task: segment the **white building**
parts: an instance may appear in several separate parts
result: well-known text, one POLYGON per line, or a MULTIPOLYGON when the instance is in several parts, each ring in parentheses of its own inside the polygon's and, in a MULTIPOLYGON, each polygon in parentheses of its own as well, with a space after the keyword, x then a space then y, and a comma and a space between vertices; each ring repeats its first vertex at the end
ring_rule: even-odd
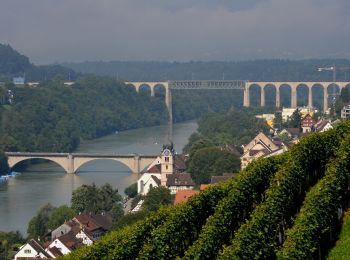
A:
POLYGON ((14 257, 15 260, 21 259, 34 258, 43 259, 52 258, 52 255, 45 251, 45 250, 36 240, 32 239, 31 240, 21 247, 19 251, 14 257))
POLYGON ((341 118, 344 119, 349 119, 350 117, 350 105, 347 105, 343 107, 341 111, 341 118))

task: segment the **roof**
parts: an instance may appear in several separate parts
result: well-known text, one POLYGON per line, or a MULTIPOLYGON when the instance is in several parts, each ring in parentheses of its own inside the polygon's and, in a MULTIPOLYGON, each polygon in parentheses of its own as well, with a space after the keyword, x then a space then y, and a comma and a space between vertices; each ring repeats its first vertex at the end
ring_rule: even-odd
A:
POLYGON ((330 123, 328 120, 322 120, 318 121, 315 125, 315 128, 317 132, 318 132, 324 129, 325 126, 330 123))
POLYGON ((35 239, 31 239, 27 244, 29 244, 36 252, 41 253, 46 256, 46 257, 51 258, 51 257, 44 249, 35 239))
POLYGON ((161 173, 161 166, 162 165, 158 164, 153 166, 148 170, 147 169, 147 173, 161 173))
POLYGON ((169 174, 167 175, 167 179, 166 186, 195 186, 195 184, 191 177, 189 173, 175 173, 173 174, 169 174))
POLYGON ((225 174, 221 176, 212 176, 211 179, 211 184, 213 184, 223 181, 225 181, 230 178, 234 176, 234 174, 226 174, 228 173, 225 174))
POLYGON ((298 136, 300 132, 300 129, 298 128, 285 128, 285 130, 291 134, 293 136, 298 136))
POLYGON ((76 238, 76 234, 74 232, 70 231, 70 232, 57 238, 59 240, 70 250, 72 251, 82 246, 82 240, 76 238))
POLYGON ((186 162, 185 162, 187 158, 186 156, 181 154, 182 155, 175 155, 174 158, 174 168, 176 172, 182 172, 186 170, 187 169, 186 162))
POLYGON ((198 193, 200 192, 197 190, 181 190, 177 191, 177 192, 175 196, 174 204, 177 204, 185 201, 189 198, 198 193))
POLYGON ((62 252, 55 246, 54 246, 50 248, 47 248, 47 250, 48 250, 56 257, 63 256, 62 252))
POLYGON ((161 184, 161 183, 160 179, 153 175, 151 175, 151 178, 155 181, 158 186, 162 185, 161 184))
POLYGON ((209 187, 211 185, 209 184, 202 184, 201 183, 200 188, 201 191, 209 187))
POLYGON ((108 214, 81 214, 76 216, 75 216, 74 220, 78 222, 82 227, 89 231, 93 231, 102 228, 107 231, 108 230, 112 227, 112 217, 108 214))

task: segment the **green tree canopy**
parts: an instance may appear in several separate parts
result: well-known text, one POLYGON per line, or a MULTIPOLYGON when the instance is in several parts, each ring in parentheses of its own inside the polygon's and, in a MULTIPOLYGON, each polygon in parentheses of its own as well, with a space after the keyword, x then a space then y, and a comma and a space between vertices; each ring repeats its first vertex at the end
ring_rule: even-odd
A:
POLYGON ((50 204, 47 204, 41 208, 37 213, 30 221, 28 225, 27 233, 30 238, 34 238, 43 237, 48 231, 48 225, 52 212, 54 211, 54 207, 50 204))
POLYGON ((70 220, 71 219, 75 216, 75 211, 66 205, 63 205, 57 208, 54 208, 52 212, 49 220, 47 224, 48 229, 53 230, 58 227, 66 221, 70 220))
POLYGON ((229 152, 218 147, 209 147, 197 150, 194 154, 190 159, 188 165, 188 171, 190 172, 193 179, 197 184, 210 183, 211 177, 221 175, 224 173, 232 173, 240 170, 240 162, 239 158, 235 155, 229 152))
POLYGON ((162 205, 167 205, 171 204, 172 200, 171 193, 170 195, 170 190, 163 186, 161 186, 157 187, 151 188, 145 197, 142 205, 142 209, 148 211, 157 211, 160 207, 162 205))
POLYGON ((124 192, 128 197, 133 198, 137 195, 137 183, 134 183, 132 184, 126 188, 125 188, 124 192))

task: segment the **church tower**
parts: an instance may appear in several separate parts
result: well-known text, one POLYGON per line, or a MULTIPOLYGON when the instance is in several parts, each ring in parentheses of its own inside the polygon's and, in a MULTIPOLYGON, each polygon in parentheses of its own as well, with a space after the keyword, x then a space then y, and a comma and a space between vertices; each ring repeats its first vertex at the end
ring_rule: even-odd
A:
POLYGON ((167 174, 173 174, 174 172, 174 155, 175 153, 172 142, 170 145, 163 145, 163 150, 161 154, 161 186, 166 186, 167 178, 167 174))

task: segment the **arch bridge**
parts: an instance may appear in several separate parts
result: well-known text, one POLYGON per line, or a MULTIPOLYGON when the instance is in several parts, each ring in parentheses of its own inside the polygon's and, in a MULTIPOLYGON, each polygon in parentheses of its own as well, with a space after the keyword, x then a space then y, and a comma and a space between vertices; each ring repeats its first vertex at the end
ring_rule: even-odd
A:
POLYGON ((138 174, 149 165, 157 158, 157 155, 147 155, 131 154, 127 155, 107 154, 98 154, 76 153, 41 153, 19 152, 7 152, 5 153, 8 158, 8 163, 10 168, 12 168, 17 164, 22 161, 30 159, 43 159, 54 162, 59 165, 68 173, 76 173, 77 170, 86 163, 94 160, 101 159, 107 159, 117 161, 123 164, 129 168, 132 172, 138 174))
POLYGON ((307 81, 299 81, 295 82, 285 81, 274 81, 262 82, 243 80, 185 80, 181 81, 146 82, 125 82, 126 85, 133 86, 138 93, 142 86, 148 86, 151 92, 151 96, 155 96, 155 90, 156 86, 163 86, 165 90, 165 101, 169 114, 169 121, 172 122, 172 111, 171 90, 175 89, 179 90, 184 89, 198 89, 196 90, 205 89, 218 90, 222 89, 243 90, 243 106, 250 107, 250 90, 253 85, 260 87, 260 104, 263 108, 265 105, 265 89, 270 86, 274 87, 276 92, 275 103, 276 107, 281 107, 281 101, 280 89, 284 86, 288 86, 291 91, 291 108, 297 108, 297 89, 301 86, 306 86, 308 90, 308 106, 313 107, 312 97, 313 87, 320 86, 323 90, 323 110, 327 111, 329 106, 328 102, 330 94, 329 95, 328 89, 330 86, 337 87, 340 91, 350 85, 350 82, 331 82, 317 81, 313 82, 307 81))

